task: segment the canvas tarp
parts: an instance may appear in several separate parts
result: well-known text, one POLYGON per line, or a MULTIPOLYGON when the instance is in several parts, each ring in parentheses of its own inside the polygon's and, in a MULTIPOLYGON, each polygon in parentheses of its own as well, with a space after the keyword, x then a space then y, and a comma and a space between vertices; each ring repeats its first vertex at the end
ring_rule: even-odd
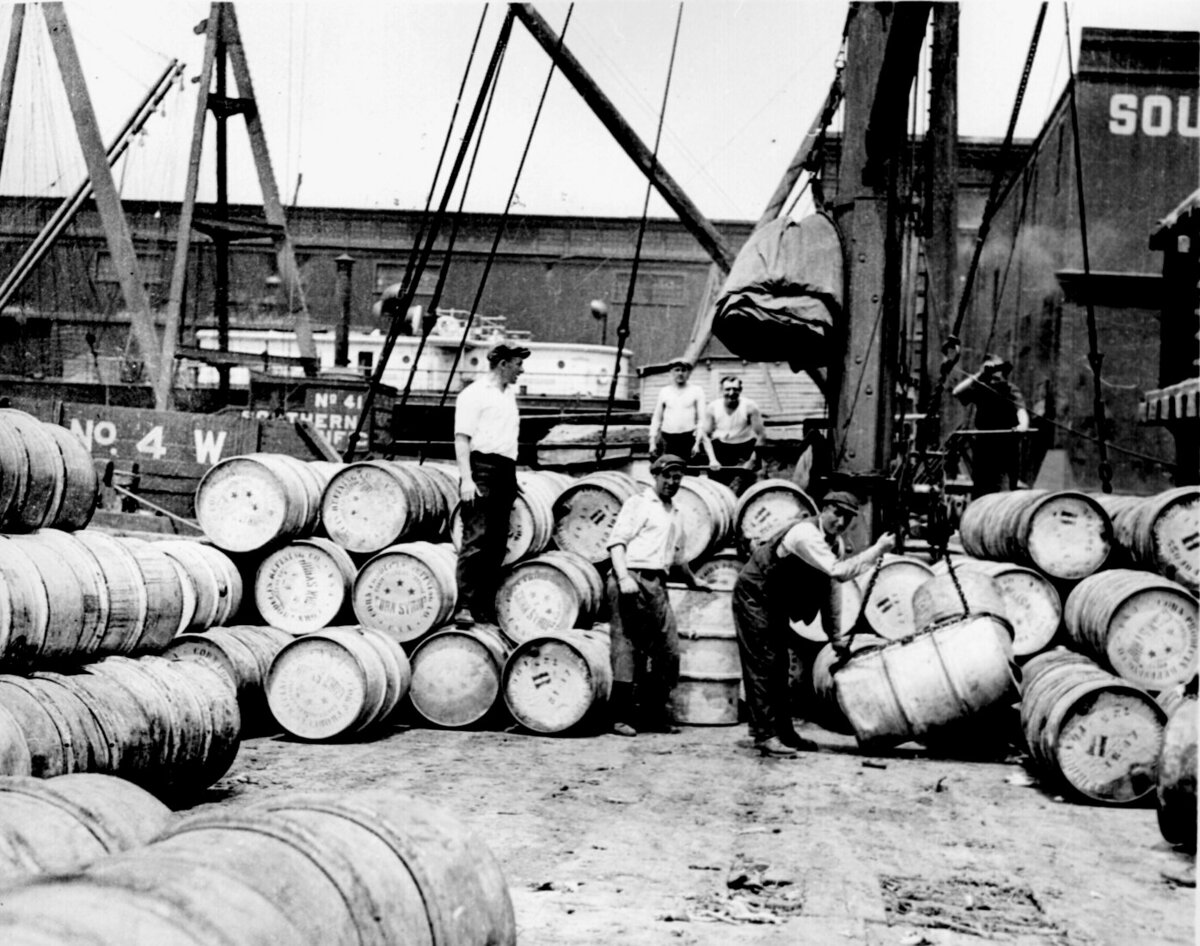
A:
POLYGON ((830 346, 841 317, 843 298, 843 257, 840 235, 829 216, 817 213, 798 221, 782 216, 755 231, 739 253, 717 301, 713 333, 733 354, 750 361, 786 361, 794 371, 828 366, 830 359, 830 346))

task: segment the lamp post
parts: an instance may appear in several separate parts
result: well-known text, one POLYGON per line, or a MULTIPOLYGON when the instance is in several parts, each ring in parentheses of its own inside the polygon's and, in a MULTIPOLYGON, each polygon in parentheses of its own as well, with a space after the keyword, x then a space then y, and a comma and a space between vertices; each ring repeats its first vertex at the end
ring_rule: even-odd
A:
POLYGON ((608 307, 605 301, 601 299, 593 299, 590 304, 590 309, 592 317, 601 323, 601 345, 606 345, 607 341, 607 327, 608 307))

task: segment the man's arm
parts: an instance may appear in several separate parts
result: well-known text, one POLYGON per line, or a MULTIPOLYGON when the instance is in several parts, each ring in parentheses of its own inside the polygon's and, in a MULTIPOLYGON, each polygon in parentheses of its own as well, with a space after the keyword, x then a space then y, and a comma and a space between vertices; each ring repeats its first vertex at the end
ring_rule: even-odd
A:
POLYGON ((963 398, 970 393, 975 384, 979 381, 979 374, 967 375, 965 379, 953 388, 952 393, 955 397, 963 398))
POLYGON ((715 455, 711 440, 716 424, 713 407, 710 403, 705 409, 702 430, 702 446, 708 459, 710 467, 716 469, 720 466, 715 455))
POLYGON ((638 588, 628 569, 625 555, 626 549, 625 544, 618 544, 609 547, 613 571, 617 579, 620 592, 624 594, 637 594, 638 588))
POLYGON ((651 416, 649 434, 649 444, 652 451, 658 446, 659 434, 662 424, 665 405, 665 399, 666 389, 660 389, 654 409, 651 416))
POLYGON ((875 543, 862 552, 843 561, 839 561, 822 536, 819 528, 809 521, 793 527, 782 542, 782 550, 795 555, 808 564, 838 581, 851 580, 864 572, 895 545, 894 537, 887 532, 875 543))
POLYGON ((745 466, 749 469, 753 469, 759 460, 759 451, 766 442, 766 434, 765 425, 761 411, 756 403, 751 402, 748 407, 747 416, 753 433, 755 437, 755 445, 754 449, 745 466))
POLYGON ((460 476, 460 497, 462 501, 468 503, 474 501, 478 492, 471 473, 469 454, 471 439, 468 434, 456 433, 454 438, 455 454, 460 476))
POLYGON ((1018 431, 1028 431, 1030 428, 1030 418, 1027 410, 1023 407, 1016 408, 1017 421, 1017 425, 1015 429, 1018 431))

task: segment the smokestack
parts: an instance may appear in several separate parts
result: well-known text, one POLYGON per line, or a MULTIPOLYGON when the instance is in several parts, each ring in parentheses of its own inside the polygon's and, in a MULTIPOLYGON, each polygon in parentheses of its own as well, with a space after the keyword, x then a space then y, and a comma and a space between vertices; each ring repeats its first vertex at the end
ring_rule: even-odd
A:
POLYGON ((345 253, 335 259, 337 270, 337 294, 340 301, 341 317, 338 324, 335 338, 334 367, 349 367, 349 337, 351 318, 351 276, 354 258, 345 253))

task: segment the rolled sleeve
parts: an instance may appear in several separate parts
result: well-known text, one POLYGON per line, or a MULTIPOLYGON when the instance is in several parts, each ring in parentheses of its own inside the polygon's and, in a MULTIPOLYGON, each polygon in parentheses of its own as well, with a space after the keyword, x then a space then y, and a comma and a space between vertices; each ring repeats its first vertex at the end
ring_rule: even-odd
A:
POLYGON ((615 521, 607 543, 607 549, 619 545, 627 546, 640 529, 644 518, 641 509, 641 496, 634 496, 625 502, 622 506, 615 521))
POLYGON ((454 435, 463 435, 474 438, 478 430, 480 413, 480 405, 476 390, 472 387, 468 387, 461 393, 456 401, 454 419, 454 435))
POLYGON ((820 529, 815 523, 810 521, 797 524, 785 536, 781 543, 784 550, 789 554, 793 554, 812 567, 839 581, 846 581, 854 578, 868 570, 873 561, 868 552, 864 552, 843 561, 839 560, 826 541, 820 529))

